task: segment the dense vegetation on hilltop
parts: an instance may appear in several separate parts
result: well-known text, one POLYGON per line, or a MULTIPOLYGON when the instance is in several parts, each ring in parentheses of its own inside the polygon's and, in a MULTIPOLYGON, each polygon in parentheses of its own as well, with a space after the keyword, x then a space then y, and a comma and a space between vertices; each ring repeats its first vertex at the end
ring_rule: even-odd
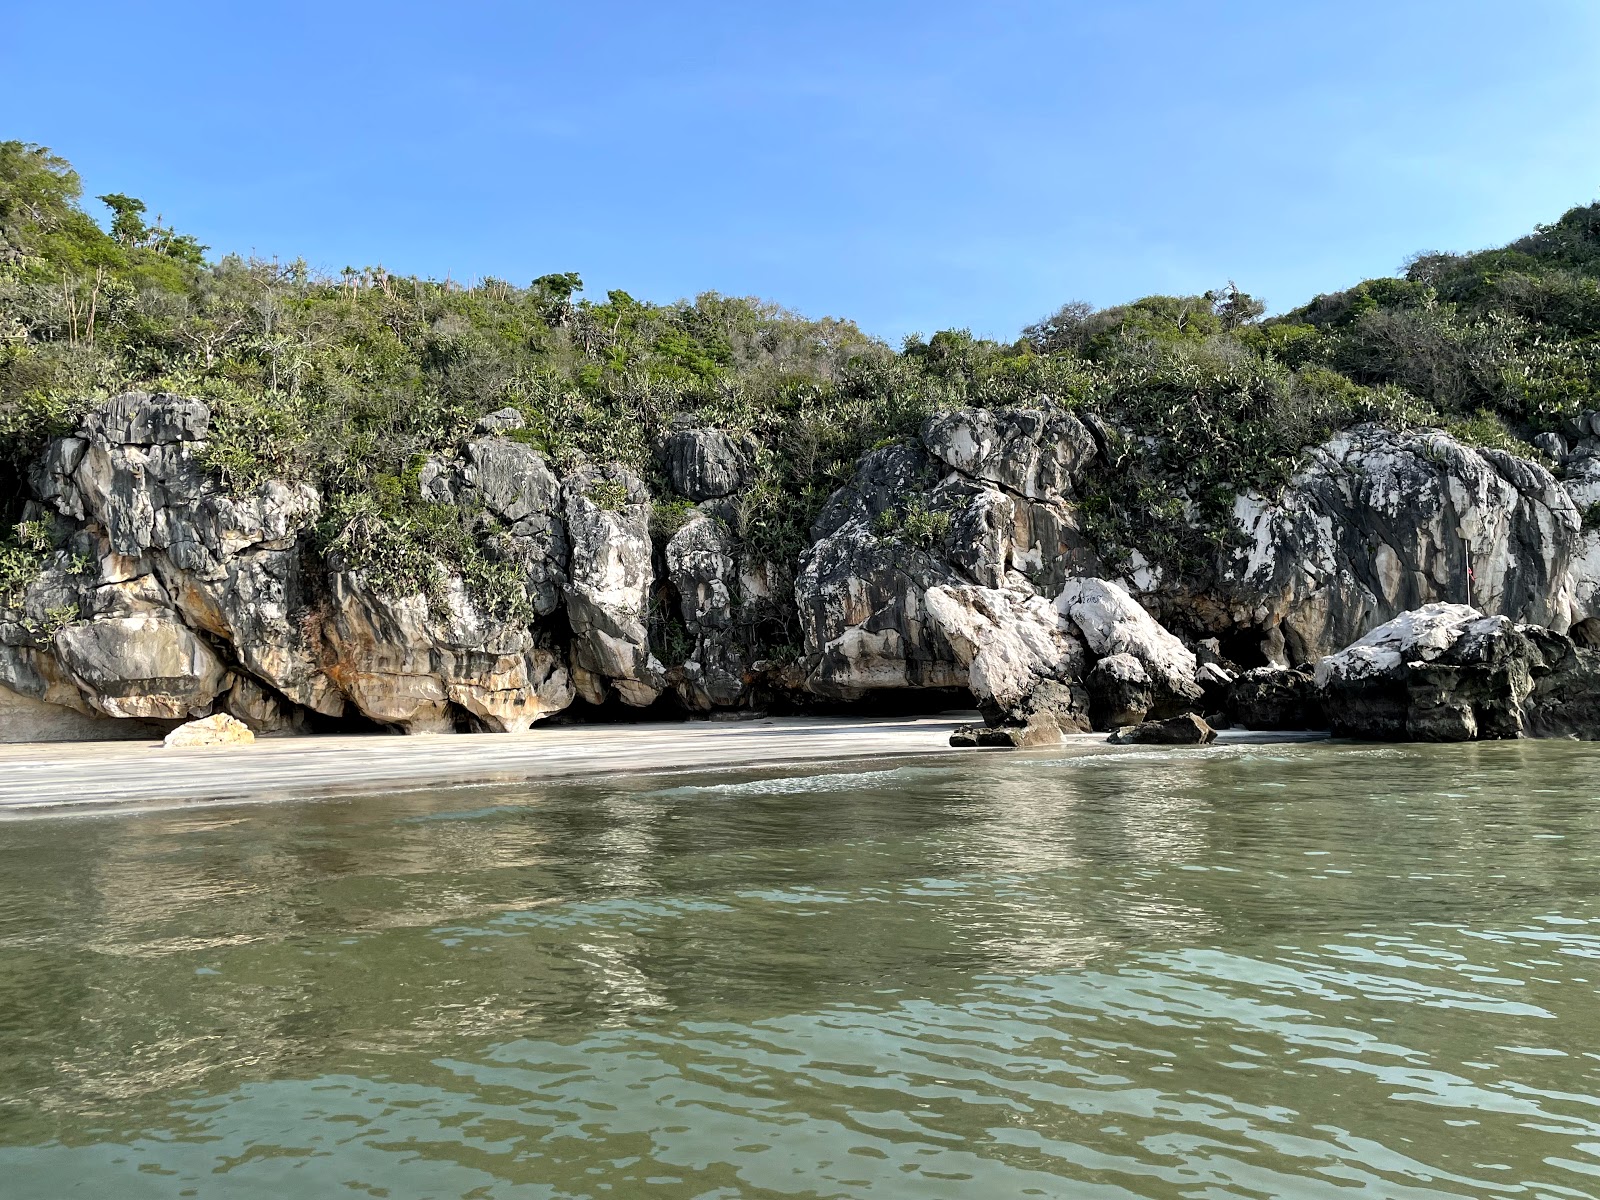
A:
MULTIPOLYGON (((585 297, 577 274, 548 274, 523 287, 489 278, 470 286, 394 275, 377 266, 322 277, 302 263, 206 257, 206 247, 151 218, 139 199, 107 194, 108 224, 93 219, 69 163, 38 145, 0 142, 0 506, 14 522, 23 492, 20 468, 48 437, 71 430, 95 399, 135 386, 206 396, 216 413, 209 462, 234 486, 270 476, 311 479, 328 498, 320 539, 384 558, 396 583, 415 583, 406 566, 441 558, 492 582, 492 550, 472 514, 425 502, 415 483, 422 454, 462 443, 481 414, 511 406, 526 416, 525 437, 565 467, 585 458, 624 463, 650 476, 666 523, 674 507, 653 455, 660 433, 682 418, 752 434, 760 446, 754 481, 738 499, 738 533, 755 551, 792 564, 822 499, 849 477, 861 452, 912 434, 927 414, 943 407, 1054 404, 1098 413, 1120 448, 1118 462, 1091 482, 1085 501, 1093 533, 1112 557, 1134 548, 1174 567, 1198 567, 1228 528, 1224 517, 1236 489, 1280 485, 1305 448, 1357 420, 1447 424, 1469 439, 1510 443, 1600 402, 1600 204, 1578 209, 1506 248, 1468 255, 1422 254, 1402 277, 1372 280, 1267 321, 1258 302, 1231 287, 1196 297, 1155 296, 1104 310, 1071 304, 1004 344, 952 330, 910 339, 897 351, 840 319, 810 320, 766 302, 711 295, 659 306, 613 290, 602 300, 585 297)), ((0 574, 24 572, 36 529, 0 547, 0 574)))

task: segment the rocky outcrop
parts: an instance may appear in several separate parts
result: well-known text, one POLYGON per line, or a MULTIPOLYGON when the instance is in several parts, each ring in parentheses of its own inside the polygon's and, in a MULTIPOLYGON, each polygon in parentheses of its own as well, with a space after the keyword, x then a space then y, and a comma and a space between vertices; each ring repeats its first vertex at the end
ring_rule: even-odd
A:
POLYGON ((1274 667, 1260 667, 1245 672, 1232 682, 1225 708, 1233 720, 1246 729, 1264 731, 1307 730, 1325 728, 1326 718, 1314 677, 1309 671, 1274 667))
POLYGON ((738 491, 743 484, 747 466, 747 456, 743 447, 729 434, 721 430, 705 428, 676 429, 668 435, 662 448, 665 469, 674 490, 680 495, 695 502, 724 498, 738 491))
MULTIPOLYGON (((1535 728, 1549 728, 1549 715, 1530 712, 1536 677, 1550 674, 1545 652, 1570 649, 1570 639, 1542 630, 1537 637, 1505 616, 1487 616, 1465 605, 1436 604, 1403 614, 1317 664, 1315 679, 1335 735, 1387 740, 1454 741, 1521 737, 1528 733, 1531 715, 1535 728)), ((1587 672, 1586 686, 1591 694, 1600 678, 1587 672)), ((1555 697, 1552 690, 1534 708, 1548 708, 1555 697)))
POLYGON ((930 453, 950 469, 973 480, 994 485, 1002 490, 1030 500, 1054 501, 1071 494, 1080 475, 1097 451, 1092 433, 1074 416, 1066 411, 961 409, 931 417, 924 425, 920 438, 930 453))
POLYGON ((738 620, 735 597, 739 576, 737 547, 729 523, 717 514, 701 511, 689 519, 667 543, 665 553, 667 575, 687 642, 682 662, 666 672, 684 706, 694 712, 736 707, 747 696, 750 667, 738 620))
POLYGON ((1191 713, 1163 720, 1144 722, 1118 729, 1107 740, 1114 744, 1170 745, 1199 745, 1212 743, 1216 737, 1215 730, 1203 719, 1191 713))
MULTIPOLYGON (((708 427, 672 427, 657 442, 664 497, 623 467, 582 462, 557 473, 511 408, 482 417, 471 434, 420 463, 414 500, 452 507, 477 546, 461 571, 493 570, 522 594, 489 602, 455 567, 432 561, 427 590, 405 595, 367 575, 348 538, 313 538, 324 500, 309 483, 274 480, 230 488, 210 465, 211 410, 194 398, 128 392, 104 403, 73 436, 54 440, 30 471, 28 520, 49 525, 39 577, 0 603, 0 686, 18 699, 78 713, 78 721, 179 722, 226 712, 258 732, 302 730, 355 719, 402 731, 522 731, 575 703, 672 706, 695 713, 780 704, 977 699, 989 744, 1048 744, 1066 732, 1116 728, 1196 713, 1261 729, 1332 724, 1360 736, 1453 737, 1584 734, 1595 727, 1594 660, 1600 645, 1600 537, 1579 518, 1600 500, 1600 420, 1543 440, 1564 481, 1540 464, 1429 432, 1349 429, 1315 451, 1280 496, 1241 495, 1233 510, 1242 548, 1180 581, 1139 556, 1113 581, 1086 534, 1078 497, 1087 473, 1128 436, 1041 399, 1037 409, 953 409, 926 420, 917 436, 864 454, 851 481, 823 504, 799 561, 756 561, 735 533, 757 449, 749 439, 708 427), (1441 616, 1439 604, 1466 597, 1469 565, 1475 609, 1441 616), (759 649, 799 643, 793 659, 759 649), (1296 667, 1323 658, 1316 677, 1296 667)), ((387 531, 373 516, 362 543, 381 555, 387 531)))
POLYGON ((1077 628, 1091 653, 1099 657, 1087 680, 1095 728, 1107 728, 1173 716, 1202 700, 1203 690, 1196 678, 1198 664, 1195 655, 1158 623, 1120 587, 1101 579, 1071 579, 1054 603, 1059 613, 1077 628))
POLYGON ((811 665, 808 686, 821 695, 857 699, 877 690, 964 687, 966 666, 927 618, 923 597, 930 587, 975 587, 1054 596, 1068 578, 1099 565, 1079 527, 1070 491, 1095 452, 1095 441, 1080 421, 1062 411, 960 409, 929 419, 918 442, 886 447, 864 457, 851 484, 833 495, 812 527, 813 547, 802 557, 795 595, 811 665))
POLYGON ((1048 740, 1050 733, 1083 732, 1089 728, 1089 697, 1081 682, 1087 657, 1083 644, 1063 623, 1054 605, 1042 597, 965 585, 930 587, 923 597, 930 621, 967 670, 967 681, 990 727, 1034 728, 1034 741, 1048 740))
POLYGON ((63 627, 43 641, 0 623, 1 671, 24 694, 105 715, 174 718, 203 715, 227 689, 235 663, 299 706, 334 713, 344 706, 321 669, 316 648, 302 626, 300 537, 319 512, 319 497, 311 487, 269 481, 240 494, 229 494, 200 458, 211 417, 199 400, 131 393, 115 398, 90 416, 79 436, 55 440, 37 465, 31 482, 42 503, 77 526, 28 591, 20 624, 35 631, 52 622, 63 627))
POLYGON ((494 732, 521 732, 572 703, 574 692, 567 662, 549 638, 516 621, 487 617, 473 604, 459 575, 448 578, 441 603, 421 594, 390 598, 371 586, 358 571, 336 570, 330 575, 328 600, 320 616, 329 675, 344 696, 368 719, 412 733, 450 732, 466 724, 494 732))
POLYGON ((572 635, 572 675, 578 694, 591 704, 603 704, 613 691, 625 704, 644 707, 657 699, 666 686, 665 669, 650 649, 647 623, 654 575, 649 525, 651 498, 643 482, 626 470, 586 467, 567 480, 565 516, 571 544, 571 567, 564 600, 572 635))
POLYGON ((220 713, 183 724, 166 735, 162 742, 165 747, 182 749, 249 744, 255 740, 255 735, 246 724, 226 714, 220 713))
POLYGON ((1574 569, 1585 556, 1579 511, 1572 497, 1545 467, 1497 449, 1473 449, 1437 430, 1405 434, 1365 425, 1339 434, 1315 451, 1280 499, 1246 493, 1237 498, 1233 515, 1247 548, 1227 563, 1210 597, 1175 596, 1165 601, 1165 611, 1215 632, 1244 629, 1256 632, 1264 656, 1276 665, 1308 664, 1402 613, 1435 602, 1471 602, 1483 611, 1563 631, 1585 615, 1597 588, 1587 586, 1582 599, 1574 569))
POLYGON ((957 688, 965 685, 966 671, 948 644, 929 626, 922 598, 928 587, 968 582, 947 560, 937 539, 930 537, 926 546, 910 538, 894 523, 906 498, 929 492, 931 466, 925 453, 915 447, 891 446, 864 457, 851 486, 833 495, 812 527, 813 546, 802 558, 795 586, 796 605, 809 663, 808 689, 829 699, 856 700, 878 690, 957 688))

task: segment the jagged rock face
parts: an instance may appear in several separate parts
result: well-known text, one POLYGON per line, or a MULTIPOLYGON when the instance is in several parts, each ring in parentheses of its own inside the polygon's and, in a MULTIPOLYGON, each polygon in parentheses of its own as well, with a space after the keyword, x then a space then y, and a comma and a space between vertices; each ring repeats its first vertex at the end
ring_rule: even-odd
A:
MULTIPOLYGON (((305 709, 337 717, 348 709, 410 732, 468 725, 516 732, 572 703, 573 689, 565 652, 546 632, 484 616, 471 603, 459 578, 448 580, 443 601, 377 595, 358 575, 335 565, 318 597, 307 578, 303 535, 320 509, 313 489, 269 480, 241 496, 228 495, 200 463, 210 414, 199 401, 132 393, 112 401, 85 424, 84 436, 54 442, 34 473, 35 492, 56 510, 84 526, 28 595, 39 611, 76 602, 79 614, 46 649, 11 636, 0 669, 26 694, 96 712, 163 717, 202 715, 217 703, 260 730, 303 728, 305 709), (92 563, 93 578, 75 579, 60 565, 70 558, 92 563)), ((484 511, 503 532, 491 547, 522 565, 530 605, 542 615, 562 603, 568 554, 561 486, 537 451, 488 436, 470 443, 459 461, 431 464, 425 482, 433 496, 484 511)))
POLYGON ((1106 714, 1102 720, 1112 725, 1129 723, 1153 714, 1157 719, 1176 715, 1201 700, 1205 692, 1196 679, 1197 657, 1120 587, 1098 578, 1070 579, 1054 604, 1060 615, 1077 627, 1091 653, 1101 657, 1089 679, 1090 694, 1097 700, 1096 708, 1106 714), (1138 703, 1147 697, 1142 713, 1138 703))
POLYGON ((358 572, 336 570, 331 576, 324 630, 329 676, 360 711, 373 720, 412 732, 448 732, 457 727, 456 710, 471 716, 479 726, 493 732, 520 732, 572 703, 573 689, 564 657, 543 638, 517 622, 488 618, 473 605, 459 577, 450 577, 440 605, 420 594, 391 599, 372 590, 358 572))
POLYGON ((650 650, 647 624, 653 579, 652 547, 649 530, 650 496, 643 482, 627 471, 583 468, 566 481, 565 516, 571 547, 571 570, 565 596, 572 636, 572 675, 578 694, 591 703, 602 704, 613 689, 625 704, 644 707, 656 700, 666 686, 665 669, 650 650))
POLYGON ((749 665, 746 661, 735 611, 734 590, 740 575, 734 539, 728 523, 713 513, 699 512, 672 536, 664 550, 669 582, 677 598, 680 619, 691 641, 685 661, 671 671, 675 690, 687 708, 701 712, 737 706, 747 695, 749 665))
POLYGON ((1600 740, 1600 650, 1577 644, 1572 638, 1533 626, 1523 626, 1520 631, 1539 655, 1533 670, 1533 691, 1524 704, 1524 729, 1529 736, 1545 738, 1574 738, 1584 740, 1600 740))
POLYGON ((1313 675, 1304 670, 1270 667, 1261 667, 1245 672, 1233 681, 1227 703, 1228 712, 1245 729, 1267 731, 1319 729, 1324 727, 1326 719, 1313 675))
MULTIPOLYGON (((320 499, 311 487, 269 481, 240 496, 227 495, 198 459, 211 416, 200 400, 129 392, 113 399, 86 421, 82 436, 54 440, 34 470, 32 482, 41 501, 84 526, 73 542, 71 558, 90 566, 67 579, 61 557, 30 590, 30 597, 64 592, 63 581, 75 586, 78 615, 88 623, 69 625, 54 653, 82 691, 82 705, 104 712, 102 682, 82 657, 92 647, 125 646, 120 653, 138 658, 134 643, 145 638, 158 660, 175 655, 173 630, 193 630, 228 646, 252 672, 294 702, 318 711, 339 712, 344 704, 320 669, 317 649, 301 627, 300 535, 319 513, 320 499), (144 618, 139 636, 93 626, 144 618)), ((131 674, 113 699, 116 709, 182 717, 222 692, 221 685, 200 700, 204 688, 156 686, 141 698, 139 675, 131 674)), ((210 685, 209 671, 196 676, 210 685)))
POLYGON ((1334 734, 1388 740, 1451 741, 1522 736, 1525 730, 1523 706, 1534 691, 1533 671, 1544 669, 1542 659, 1522 628, 1505 616, 1486 616, 1462 604, 1433 604, 1404 614, 1372 631, 1347 648, 1318 662, 1315 676, 1334 734))
POLYGON ((1081 682, 1086 656, 1082 642, 1064 625, 1054 606, 1046 599, 1020 592, 957 585, 930 587, 923 596, 929 620, 968 671, 968 684, 990 726, 1039 724, 1037 717, 1048 714, 1057 732, 1088 730, 1089 698, 1081 682))
POLYGON ((1070 414, 1027 410, 957 410, 928 420, 919 443, 889 446, 863 457, 851 485, 833 494, 812 527, 813 546, 802 559, 796 582, 796 602, 811 668, 806 687, 819 695, 857 699, 877 689, 965 687, 969 670, 926 614, 923 595, 930 587, 973 587, 1054 595, 1070 575, 1098 564, 1078 529, 1069 490, 1096 449, 1090 433, 1070 414), (918 535, 906 515, 915 506, 931 513, 944 524, 918 535))
POLYGON ((741 447, 728 433, 716 429, 678 429, 669 434, 662 448, 662 456, 669 480, 677 493, 696 503, 730 496, 742 486, 746 469, 746 457, 741 447))
POLYGON ((927 492, 930 460, 919 448, 892 445, 863 457, 852 485, 835 493, 812 526, 813 546, 803 557, 795 585, 796 605, 811 665, 806 687, 816 694, 833 699, 854 700, 880 689, 964 687, 967 673, 947 643, 928 624, 922 598, 928 586, 966 581, 933 551, 879 528, 879 519, 910 496, 927 492))
POLYGON ((1343 432, 1315 451, 1278 502, 1247 493, 1236 501, 1235 518, 1251 545, 1227 568, 1213 598, 1236 626, 1261 630, 1267 655, 1279 665, 1315 661, 1401 613, 1432 602, 1465 602, 1470 558, 1472 603, 1483 610, 1564 631, 1573 618, 1577 590, 1571 571, 1581 554, 1579 513, 1571 497, 1544 468, 1495 449, 1471 449, 1439 432, 1401 434, 1370 426, 1343 432))
POLYGON ((1251 672, 1236 681, 1215 645, 1203 664, 1150 614, 1193 636, 1219 634, 1234 654, 1252 637, 1276 663, 1314 660, 1422 603, 1465 596, 1469 550, 1477 607, 1512 619, 1402 655, 1402 667, 1328 669, 1345 728, 1385 736, 1466 737, 1592 730, 1600 625, 1600 531, 1583 532, 1578 512, 1600 503, 1600 438, 1593 420, 1544 446, 1563 465, 1564 485, 1538 465, 1492 450, 1470 450, 1442 434, 1349 430, 1316 451, 1280 498, 1240 497, 1235 511, 1250 546, 1209 581, 1164 581, 1148 562, 1132 572, 1140 601, 1109 580, 1080 530, 1074 491, 1104 438, 1058 409, 954 410, 927 420, 918 438, 864 455, 851 482, 824 505, 799 564, 746 562, 729 523, 748 468, 747 447, 716 429, 675 429, 662 443, 662 463, 676 490, 701 506, 670 540, 652 544, 647 486, 621 468, 582 467, 562 481, 538 451, 514 437, 522 418, 513 409, 489 415, 467 442, 428 461, 418 478, 424 497, 466 510, 487 556, 515 566, 528 604, 515 619, 480 611, 458 576, 430 596, 383 596, 347 563, 309 548, 321 500, 309 485, 270 481, 232 494, 205 465, 211 414, 200 400, 132 392, 105 403, 74 437, 56 439, 30 473, 34 507, 63 518, 43 570, 15 608, 0 612, 0 688, 89 716, 172 722, 222 709, 260 731, 306 728, 316 715, 356 715, 411 732, 456 728, 520 731, 575 699, 646 706, 665 694, 694 712, 749 705, 773 695, 855 701, 887 689, 968 689, 1012 743, 1172 716, 1202 706, 1259 727, 1313 724, 1320 693, 1303 675, 1251 672), (804 650, 795 666, 748 662, 751 643, 789 641, 794 617, 804 650))
POLYGON ((955 471, 974 480, 984 481, 1031 500, 1054 500, 1070 493, 1088 462, 1096 455, 1096 444, 1090 431, 1070 413, 1038 410, 960 409, 930 417, 920 434, 927 451, 955 471))
MULTIPOLYGON (((548 616, 562 605, 570 552, 566 529, 562 486, 541 454, 529 446, 492 436, 470 442, 460 462, 429 460, 418 479, 425 497, 485 512, 501 532, 492 540, 490 549, 519 567, 529 604, 538 616, 548 616)), ((479 423, 508 429, 499 414, 492 414, 479 423)))
POLYGON ((183 625, 151 614, 73 623, 56 633, 51 649, 95 710, 114 717, 174 719, 205 715, 227 681, 227 672, 215 653, 183 625))
POLYGON ((966 687, 967 673, 948 644, 929 623, 922 599, 929 586, 959 583, 961 578, 925 551, 890 538, 879 538, 851 526, 817 544, 807 555, 795 587, 800 619, 812 663, 805 686, 817 695, 840 700, 857 700, 879 689, 938 689, 966 687))

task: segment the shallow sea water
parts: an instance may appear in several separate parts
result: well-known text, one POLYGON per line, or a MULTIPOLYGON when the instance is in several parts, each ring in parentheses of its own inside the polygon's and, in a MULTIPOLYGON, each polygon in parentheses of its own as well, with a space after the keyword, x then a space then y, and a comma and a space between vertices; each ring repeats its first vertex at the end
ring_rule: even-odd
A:
POLYGON ((1600 1197, 1600 757, 1574 743, 1508 743, 1444 748, 1301 744, 1058 756, 1004 752, 883 764, 413 792, 342 799, 0 823, 0 1196, 57 1197, 1159 1197, 1600 1197))

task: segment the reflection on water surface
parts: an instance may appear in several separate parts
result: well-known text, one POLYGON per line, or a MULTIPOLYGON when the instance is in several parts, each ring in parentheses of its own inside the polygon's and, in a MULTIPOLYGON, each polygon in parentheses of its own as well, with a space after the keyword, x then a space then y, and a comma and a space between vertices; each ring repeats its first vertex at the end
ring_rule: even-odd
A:
POLYGON ((1582 745, 1513 742, 1462 747, 1258 746, 1075 757, 988 754, 909 765, 420 792, 340 801, 15 822, 0 828, 0 1194, 100 1196, 859 1197, 1600 1196, 1600 773, 1582 745))

